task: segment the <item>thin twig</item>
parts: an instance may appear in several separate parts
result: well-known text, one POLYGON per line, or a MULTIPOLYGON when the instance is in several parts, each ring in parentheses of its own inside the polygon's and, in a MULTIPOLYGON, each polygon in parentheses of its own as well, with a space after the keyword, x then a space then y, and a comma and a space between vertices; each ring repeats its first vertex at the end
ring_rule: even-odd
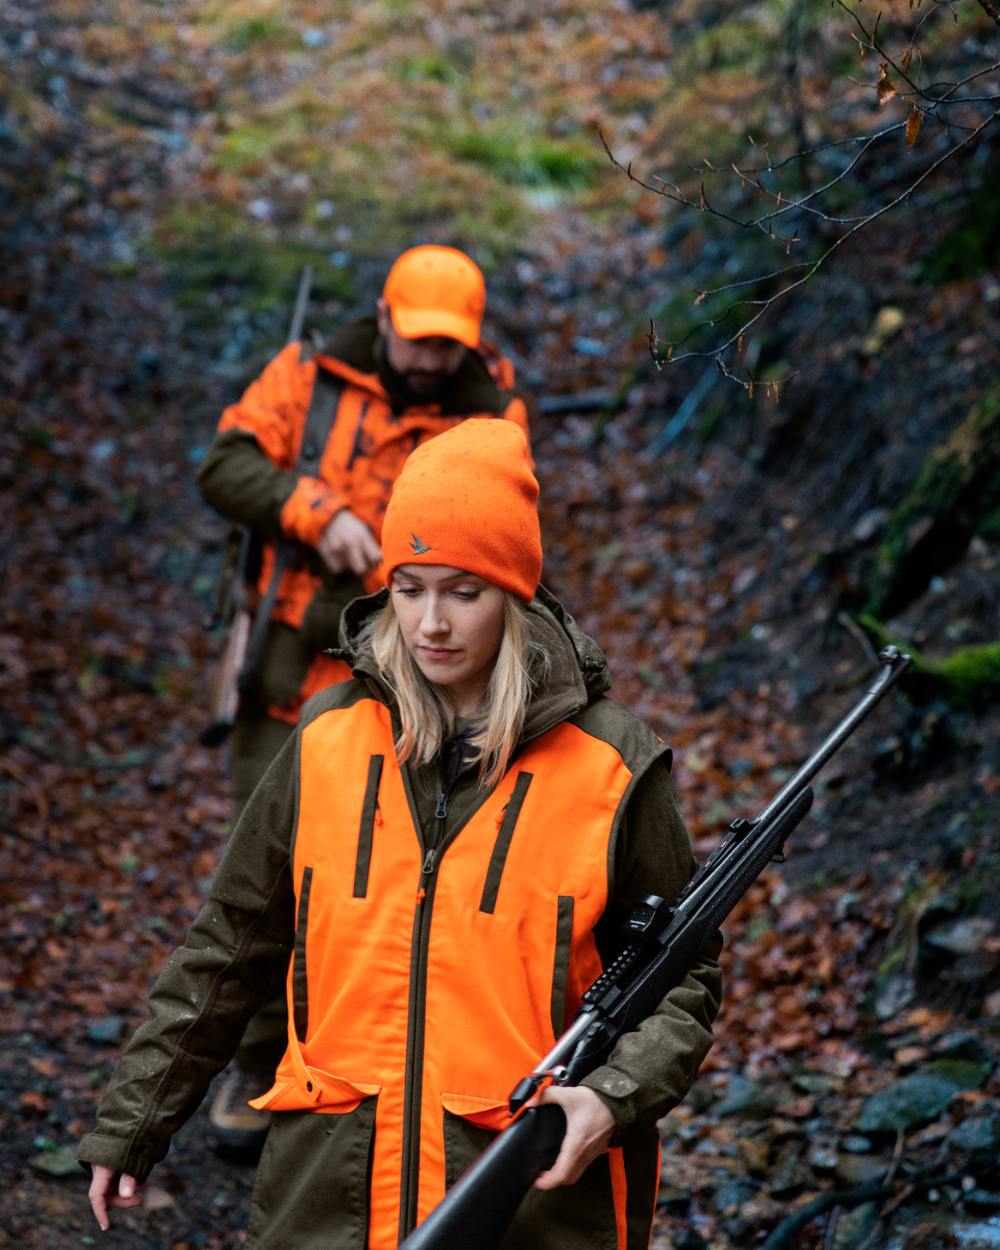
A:
POLYGON ((878 661, 878 653, 868 637, 856 622, 847 612, 841 611, 836 616, 837 623, 843 627, 856 642, 870 664, 877 665, 878 661))
POLYGON ((807 282, 832 255, 861 229, 878 219, 907 199, 926 179, 947 161, 973 142, 992 124, 1000 117, 1000 109, 994 111, 964 139, 951 148, 935 161, 900 194, 855 225, 837 240, 814 262, 810 264, 806 273, 794 282, 790 283, 765 301, 759 311, 745 322, 726 342, 714 349, 703 352, 689 352, 671 356, 671 363, 677 363, 683 360, 716 357, 732 348, 761 317, 770 306, 807 282))

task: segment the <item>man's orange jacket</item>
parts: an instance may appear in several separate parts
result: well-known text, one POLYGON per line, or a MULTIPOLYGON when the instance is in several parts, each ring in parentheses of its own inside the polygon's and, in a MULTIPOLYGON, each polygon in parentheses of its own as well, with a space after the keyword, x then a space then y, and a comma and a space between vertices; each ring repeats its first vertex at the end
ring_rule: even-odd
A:
POLYGON ((526 402, 512 389, 513 371, 506 359, 470 352, 435 403, 416 402, 385 362, 374 318, 364 318, 340 329, 326 349, 304 360, 300 343, 291 343, 276 356, 240 398, 222 414, 217 435, 199 470, 198 484, 207 501, 233 521, 260 533, 266 539, 258 587, 263 595, 270 582, 275 564, 275 540, 281 536, 301 543, 297 558, 281 577, 271 623, 298 633, 294 644, 266 650, 263 668, 275 666, 274 654, 280 654, 280 672, 263 671, 258 677, 260 700, 273 716, 295 723, 302 701, 320 688, 349 676, 345 666, 320 653, 336 643, 340 612, 349 600, 382 584, 379 569, 362 582, 351 574, 332 575, 324 569, 314 548, 332 518, 347 507, 378 536, 392 486, 413 449, 470 416, 493 416, 516 421, 527 432, 526 402), (325 370, 343 385, 316 476, 298 473, 296 466, 318 370, 325 370))

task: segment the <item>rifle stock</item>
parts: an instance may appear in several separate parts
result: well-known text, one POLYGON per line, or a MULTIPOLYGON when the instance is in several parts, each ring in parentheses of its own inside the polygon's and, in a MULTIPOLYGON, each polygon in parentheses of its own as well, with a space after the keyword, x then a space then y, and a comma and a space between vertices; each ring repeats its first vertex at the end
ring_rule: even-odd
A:
POLYGON ((525 1195, 537 1177, 555 1162, 565 1133, 565 1114, 554 1103, 527 1109, 499 1135, 449 1191, 447 1201, 439 1205, 418 1228, 400 1244, 400 1250, 495 1250, 525 1195))
POLYGON ((236 611, 212 680, 210 696, 210 719, 199 739, 202 745, 209 747, 219 746, 225 741, 234 727, 239 700, 238 679, 245 662, 252 621, 249 611, 243 606, 236 611))

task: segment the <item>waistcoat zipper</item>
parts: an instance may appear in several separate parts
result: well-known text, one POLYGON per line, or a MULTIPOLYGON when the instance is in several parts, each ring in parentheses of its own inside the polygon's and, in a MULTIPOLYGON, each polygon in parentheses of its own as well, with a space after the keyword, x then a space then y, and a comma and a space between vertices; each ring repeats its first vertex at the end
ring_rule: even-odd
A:
POLYGON ((414 917, 409 1012, 410 1026, 407 1047, 408 1094, 404 1111, 404 1142, 401 1175, 401 1196, 399 1234, 401 1240, 411 1232, 416 1223, 420 1160, 419 1133, 423 1087, 421 1062, 418 1080, 418 1054, 422 1054, 423 1016, 426 998, 425 965, 437 867, 444 848, 448 810, 448 794, 442 786, 438 793, 434 812, 435 830, 434 844, 426 849, 421 867, 414 917))

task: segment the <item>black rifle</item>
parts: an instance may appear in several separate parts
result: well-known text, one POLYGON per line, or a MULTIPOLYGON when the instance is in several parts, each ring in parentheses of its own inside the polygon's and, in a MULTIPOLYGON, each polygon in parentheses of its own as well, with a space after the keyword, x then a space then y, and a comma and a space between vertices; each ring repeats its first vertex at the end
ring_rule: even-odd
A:
POLYGON ((619 1037, 635 1028, 654 1012, 665 995, 682 981, 716 931, 770 860, 783 860, 783 842, 810 809, 813 796, 808 783, 909 666, 911 658, 892 646, 880 652, 881 669, 867 692, 754 820, 734 819, 727 834, 672 904, 654 895, 641 899, 626 922, 627 945, 584 995, 579 1012, 564 1036, 510 1094, 510 1111, 517 1116, 456 1183, 426 1220, 400 1244, 399 1250, 490 1250, 497 1245, 533 1181, 555 1162, 565 1131, 565 1114, 554 1103, 522 1109, 545 1082, 571 1086, 606 1061, 619 1037))

